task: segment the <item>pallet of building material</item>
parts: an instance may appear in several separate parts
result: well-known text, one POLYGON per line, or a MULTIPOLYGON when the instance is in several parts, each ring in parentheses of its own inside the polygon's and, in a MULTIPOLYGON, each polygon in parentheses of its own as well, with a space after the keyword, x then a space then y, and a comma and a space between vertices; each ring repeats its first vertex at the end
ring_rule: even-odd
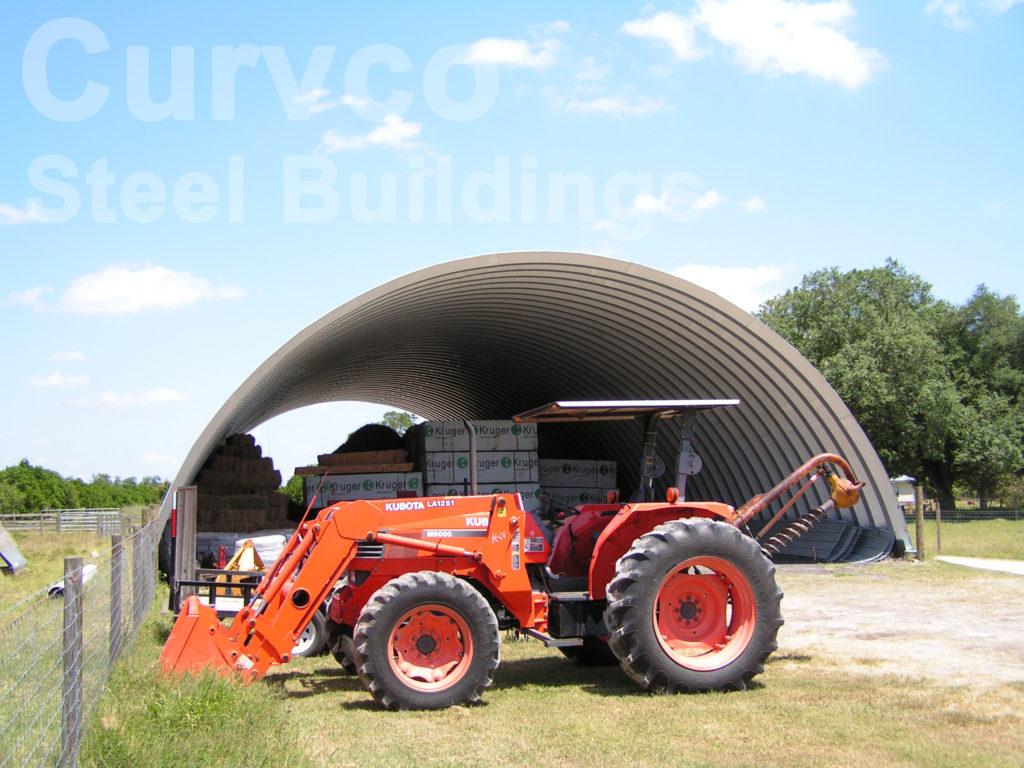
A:
POLYGON ((294 474, 301 477, 320 476, 324 474, 335 475, 401 473, 411 472, 414 468, 413 463, 409 462, 401 463, 375 464, 352 465, 320 466, 296 467, 294 474))
POLYGON ((402 449, 366 451, 343 453, 322 454, 318 456, 318 461, 321 467, 332 467, 355 465, 372 465, 403 464, 407 462, 407 453, 402 449))
POLYGON ((398 463, 362 464, 340 465, 328 467, 330 474, 335 475, 368 474, 374 474, 404 472, 409 472, 413 471, 414 465, 410 462, 398 463))

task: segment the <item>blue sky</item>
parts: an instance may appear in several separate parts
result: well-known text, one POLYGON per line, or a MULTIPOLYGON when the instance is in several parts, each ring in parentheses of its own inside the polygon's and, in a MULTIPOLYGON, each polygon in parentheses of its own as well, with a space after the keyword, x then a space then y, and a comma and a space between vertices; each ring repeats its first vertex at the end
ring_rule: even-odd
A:
MULTIPOLYGON (((25 458, 69 475, 173 476, 192 443, 233 390, 283 343, 323 314, 382 282, 448 259, 512 250, 584 251, 634 261, 693 279, 749 310, 821 267, 871 267, 891 256, 930 282, 938 297, 961 303, 981 282, 1001 293, 1024 297, 1024 4, 1021 0, 785 2, 781 0, 700 0, 696 2, 517 4, 308 3, 282 10, 269 4, 193 3, 147 5, 54 2, 8 6, 0 33, 0 314, 5 344, 0 416, 0 466, 25 458)), ((343 441, 348 432, 386 409, 344 403, 306 409, 271 420, 255 433, 284 475, 343 441)))

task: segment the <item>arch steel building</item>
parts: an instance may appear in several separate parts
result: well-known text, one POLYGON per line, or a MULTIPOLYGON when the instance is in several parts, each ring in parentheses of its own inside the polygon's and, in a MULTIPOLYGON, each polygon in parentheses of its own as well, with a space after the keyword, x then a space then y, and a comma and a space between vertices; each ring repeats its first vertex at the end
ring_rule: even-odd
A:
MULTIPOLYGON (((695 446, 704 459, 704 470, 690 481, 688 495, 738 504, 773 485, 811 455, 830 450, 847 457, 858 477, 868 482, 859 504, 842 514, 862 525, 889 528, 909 546, 907 528, 883 466, 859 424, 822 376, 784 340, 749 314, 707 290, 666 273, 632 263, 584 254, 530 252, 488 255, 441 264, 400 277, 347 302, 297 334, 253 372, 221 408, 192 447, 171 488, 190 484, 206 459, 229 434, 246 432, 280 413, 322 402, 352 400, 380 403, 431 419, 500 419, 555 400, 739 398, 742 406, 711 411, 699 418, 695 446)), ((565 457, 617 459, 621 487, 636 486, 639 474, 640 426, 629 421, 561 427, 542 439, 565 457)), ((666 424, 661 447, 667 466, 674 466, 675 439, 666 424)), ((160 513, 165 520, 170 511, 170 495, 160 513)))

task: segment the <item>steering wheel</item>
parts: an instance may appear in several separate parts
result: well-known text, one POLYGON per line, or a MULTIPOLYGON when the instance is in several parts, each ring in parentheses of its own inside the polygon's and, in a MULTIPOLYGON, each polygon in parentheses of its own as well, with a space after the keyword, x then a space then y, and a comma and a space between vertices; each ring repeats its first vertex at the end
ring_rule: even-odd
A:
POLYGON ((557 526, 565 523, 566 519, 571 516, 578 514, 578 510, 574 507, 546 494, 539 494, 538 498, 552 507, 561 510, 559 514, 552 516, 552 527, 557 526))

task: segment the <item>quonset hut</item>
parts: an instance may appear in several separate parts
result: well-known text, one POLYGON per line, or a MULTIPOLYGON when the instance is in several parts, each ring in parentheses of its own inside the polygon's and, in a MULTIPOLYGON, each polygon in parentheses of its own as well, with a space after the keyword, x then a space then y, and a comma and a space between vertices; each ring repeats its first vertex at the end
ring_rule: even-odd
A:
MULTIPOLYGON (((907 527, 881 461, 853 415, 817 370, 771 329, 716 294, 677 277, 633 263, 590 255, 554 252, 523 252, 480 256, 437 265, 397 278, 345 303, 295 335, 242 383, 200 435, 173 481, 172 489, 191 484, 206 460, 232 434, 246 432, 277 415, 313 404, 335 401, 369 401, 412 412, 428 419, 502 419, 554 400, 739 398, 741 407, 721 409, 699 418, 695 446, 704 459, 704 469, 689 482, 687 496, 738 504, 773 485, 810 456, 830 450, 846 457, 859 478, 868 481, 859 504, 841 514, 860 527, 890 529, 901 543, 910 546, 907 527)), ((640 425, 630 421, 562 427, 547 436, 560 455, 617 460, 620 488, 629 489, 639 482, 640 425)), ((674 466, 678 440, 666 423, 659 448, 668 467, 674 466)), ((165 521, 172 505, 170 494, 160 510, 165 521)))

